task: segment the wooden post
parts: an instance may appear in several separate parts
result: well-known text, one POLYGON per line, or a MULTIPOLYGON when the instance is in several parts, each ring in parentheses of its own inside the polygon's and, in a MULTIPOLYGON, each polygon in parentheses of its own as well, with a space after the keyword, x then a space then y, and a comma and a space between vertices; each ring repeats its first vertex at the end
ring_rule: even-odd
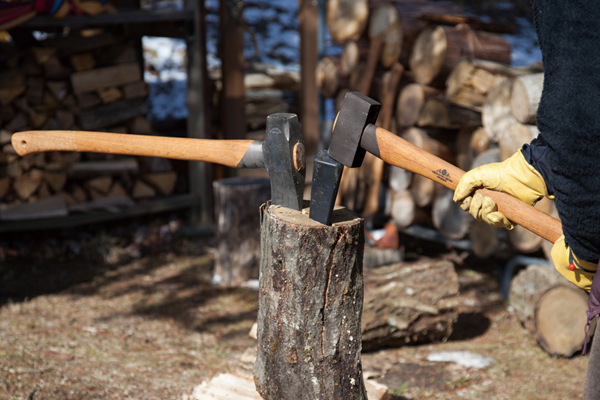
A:
POLYGON ((221 123, 225 139, 245 139, 246 131, 245 104, 245 87, 244 82, 245 68, 244 45, 243 41, 244 29, 242 24, 243 2, 238 0, 220 0, 220 23, 222 36, 220 43, 222 58, 223 87, 221 105, 221 123))
POLYGON ((258 353, 255 368, 255 382, 258 391, 264 399, 291 400, 326 399, 367 400, 362 374, 361 357, 361 317, 363 301, 363 285, 362 268, 364 245, 364 222, 355 213, 344 209, 337 209, 333 215, 334 226, 329 227, 310 220, 307 215, 287 208, 266 205, 262 206, 260 288, 258 323, 258 353))
POLYGON ((250 279, 257 279, 258 275, 260 252, 260 216, 259 212, 261 205, 267 202, 270 197, 270 180, 265 178, 249 178, 235 177, 213 182, 215 198, 217 234, 217 253, 215 263, 215 279, 218 275, 218 281, 227 286, 239 285, 250 279))
MULTIPOLYGON (((187 125, 188 137, 210 139, 206 97, 205 95, 207 86, 206 55, 205 15, 204 2, 190 0, 188 5, 191 12, 194 12, 194 37, 192 42, 188 41, 188 93, 187 97, 188 105, 188 118, 187 125)), ((189 161, 189 170, 190 193, 197 197, 198 201, 197 205, 192 208, 191 218, 194 223, 209 224, 213 222, 212 189, 210 167, 208 163, 189 161)))
POLYGON ((300 103, 300 117, 302 128, 302 132, 307 156, 311 156, 315 155, 319 142, 319 109, 318 92, 316 82, 317 52, 317 39, 318 3, 311 0, 299 0, 299 7, 298 16, 300 36, 300 52, 301 74, 300 103))

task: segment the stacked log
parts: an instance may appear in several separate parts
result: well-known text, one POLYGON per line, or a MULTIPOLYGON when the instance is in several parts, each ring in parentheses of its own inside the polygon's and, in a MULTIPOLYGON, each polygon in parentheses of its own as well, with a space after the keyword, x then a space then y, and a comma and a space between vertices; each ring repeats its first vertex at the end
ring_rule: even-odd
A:
MULTIPOLYGON (((264 130, 268 115, 275 113, 298 113, 298 90, 300 83, 299 73, 279 70, 268 64, 256 64, 250 63, 244 76, 245 96, 245 115, 248 132, 264 130)), ((215 91, 212 101, 214 109, 219 109, 219 102, 222 86, 222 70, 218 67, 209 71, 209 77, 215 91)), ((326 79, 331 76, 329 68, 325 67, 323 71, 316 73, 321 79, 326 79)), ((326 81, 336 87, 341 85, 326 81)))
POLYGON ((136 43, 119 42, 113 35, 100 33, 90 36, 75 34, 67 37, 43 40, 9 60, 0 76, 0 101, 2 105, 0 116, 0 182, 1 220, 33 219, 66 215, 70 212, 78 212, 117 206, 127 206, 159 196, 167 196, 174 193, 178 177, 170 162, 165 160, 86 153, 50 152, 18 157, 9 143, 13 132, 28 130, 79 130, 142 134, 152 134, 151 122, 146 118, 149 90, 142 76, 142 67, 136 43))
MULTIPOLYGON (((342 55, 325 57, 318 68, 321 78, 318 82, 323 97, 336 98, 335 107, 338 111, 344 95, 350 90, 359 91, 382 102, 382 110, 393 110, 388 130, 466 171, 484 163, 503 161, 539 134, 534 120, 544 83, 541 63, 523 67, 510 66, 510 44, 498 33, 509 31, 511 27, 467 17, 459 6, 444 2, 371 0, 368 4, 368 15, 359 12, 362 31, 355 30, 347 39, 332 33, 332 39, 343 46, 342 55), (394 65, 402 65, 404 71, 398 84, 393 87, 388 84, 394 65), (392 33, 399 27, 401 34, 392 33), (394 90, 394 97, 390 97, 390 90, 394 90)), ((380 182, 377 175, 361 171, 373 171, 373 161, 369 156, 360 171, 345 171, 337 202, 368 216, 373 213, 372 193, 382 186, 386 193, 378 195, 380 212, 402 229, 414 224, 423 224, 449 239, 471 239, 475 254, 483 258, 516 253, 536 253, 541 245, 520 227, 509 234, 475 223, 452 202, 452 196, 438 184, 388 164, 380 182)), ((333 27, 328 20, 330 31, 341 30, 339 17, 333 27)), ((538 207, 548 209, 548 203, 542 202, 538 207)), ((351 19, 349 11, 344 17, 351 19)))

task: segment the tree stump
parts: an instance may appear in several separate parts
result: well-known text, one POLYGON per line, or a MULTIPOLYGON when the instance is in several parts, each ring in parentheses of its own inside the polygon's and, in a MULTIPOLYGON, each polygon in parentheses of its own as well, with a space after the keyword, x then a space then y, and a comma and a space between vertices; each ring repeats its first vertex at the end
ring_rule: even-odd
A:
POLYGON ((227 286, 233 286, 238 285, 250 279, 257 279, 259 275, 260 249, 260 206, 270 199, 270 180, 263 178, 247 178, 235 177, 213 182, 215 205, 217 252, 215 263, 215 280, 227 286))
POLYGON ((362 328, 363 349, 368 350, 383 346, 393 346, 431 342, 445 341, 450 335, 458 315, 458 303, 459 288, 458 277, 452 263, 448 261, 423 260, 425 261, 399 263, 370 270, 365 277, 365 295, 362 328))
POLYGON ((258 322, 258 352, 254 375, 257 389, 264 399, 345 399, 367 399, 361 369, 361 317, 363 301, 363 287, 362 268, 364 245, 364 222, 356 214, 345 209, 335 210, 333 216, 333 227, 325 226, 309 219, 307 215, 287 208, 266 205, 261 208, 261 242, 260 289, 258 322))
MULTIPOLYGON (((582 349, 585 338, 586 312, 588 304, 588 295, 583 291, 565 280, 553 267, 532 265, 517 274, 512 281, 510 289, 509 299, 517 317, 524 327, 530 331, 543 349, 551 355, 569 357, 582 349)), ((594 326, 589 331, 594 333, 594 326)))

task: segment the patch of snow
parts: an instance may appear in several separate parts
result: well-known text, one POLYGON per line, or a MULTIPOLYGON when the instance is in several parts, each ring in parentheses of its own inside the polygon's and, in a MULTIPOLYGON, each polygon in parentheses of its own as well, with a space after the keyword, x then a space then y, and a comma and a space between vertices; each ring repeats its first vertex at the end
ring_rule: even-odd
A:
POLYGON ((496 362, 494 359, 469 352, 470 351, 448 351, 446 352, 442 352, 432 353, 427 356, 427 360, 433 362, 452 362, 465 367, 472 368, 481 369, 493 364, 496 362))
POLYGON ((512 66, 527 66, 537 62, 542 61, 542 56, 534 24, 526 18, 516 18, 515 21, 517 24, 518 33, 514 35, 505 34, 504 37, 511 46, 511 62, 512 66))

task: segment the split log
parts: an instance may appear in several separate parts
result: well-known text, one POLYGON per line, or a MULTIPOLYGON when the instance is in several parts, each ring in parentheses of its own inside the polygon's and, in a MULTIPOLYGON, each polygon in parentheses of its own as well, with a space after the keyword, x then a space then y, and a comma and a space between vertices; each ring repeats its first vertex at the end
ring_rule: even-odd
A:
POLYGON ((465 127, 458 130, 456 145, 457 152, 456 157, 457 166, 461 169, 466 171, 470 170, 474 159, 481 151, 485 151, 489 146, 489 139, 484 132, 480 132, 481 128, 465 127))
MULTIPOLYGON (((473 252, 477 257, 486 258, 502 254, 508 247, 507 231, 503 228, 496 228, 482 221, 475 221, 468 213, 463 211, 463 213, 471 218, 469 237, 473 252)), ((472 163, 471 169, 487 164, 499 162, 499 148, 484 151, 475 157, 472 163)))
MULTIPOLYGON (((137 200, 150 198, 155 196, 156 192, 154 188, 142 181, 138 179, 134 183, 132 191, 132 197, 137 200)), ((92 199, 95 199, 93 195, 93 191, 89 191, 92 195, 92 199)))
POLYGON ((342 209, 333 212, 334 225, 330 227, 316 223, 300 212, 267 204, 262 207, 261 246, 258 327, 258 352, 254 373, 257 390, 264 399, 367 399, 361 368, 361 319, 363 300, 362 262, 364 243, 364 221, 350 211, 342 209))
POLYGON ((520 122, 524 124, 535 124, 537 112, 542 93, 544 73, 538 73, 536 74, 526 75, 516 78, 513 83, 510 103, 512 112, 515 118, 520 122))
POLYGON ((20 199, 25 200, 29 199, 39 188, 42 182, 42 171, 33 169, 31 172, 22 175, 16 178, 13 183, 13 188, 17 194, 20 199))
POLYGON ((424 260, 417 262, 395 264, 371 270, 365 277, 365 296, 362 323, 363 349, 368 350, 384 346, 397 346, 422 343, 443 342, 451 335, 458 313, 458 304, 459 286, 457 274, 452 263, 447 261, 424 260))
POLYGON ((524 67, 511 67, 505 64, 486 60, 464 58, 453 69, 446 82, 446 98, 451 102, 458 105, 480 111, 483 104, 489 92, 492 88, 496 80, 500 77, 515 77, 530 74, 538 70, 536 65, 524 67))
POLYGON ((490 91, 482 107, 482 121, 485 131, 491 140, 498 142, 503 136, 510 126, 517 122, 512 113, 510 103, 512 83, 512 78, 498 78, 490 91))
MULTIPOLYGON (((540 345, 545 351, 554 356, 570 357, 583 348, 585 338, 586 312, 588 305, 588 294, 568 282, 553 267, 532 265, 521 271, 513 278, 510 288, 509 299, 517 317, 524 327, 531 331, 540 345)), ((594 333, 594 326, 589 330, 594 333)))
POLYGON ((390 188, 396 192, 400 192, 405 190, 409 188, 411 182, 412 176, 412 172, 408 170, 394 166, 395 165, 390 165, 388 175, 388 184, 390 188))
MULTIPOLYGON (((399 24, 402 37, 401 47, 398 55, 394 55, 395 59, 399 61, 404 65, 408 65, 411 51, 418 36, 429 24, 423 17, 427 15, 431 16, 453 14, 462 14, 463 12, 459 6, 451 2, 445 1, 428 2, 427 1, 391 1, 396 9, 399 17, 399 24)), ((370 1, 372 5, 377 4, 377 2, 370 1)))
POLYGON ((213 182, 215 212, 217 228, 217 253, 215 263, 215 280, 227 286, 239 285, 250 279, 258 279, 260 252, 259 232, 260 228, 259 207, 270 199, 270 180, 263 178, 243 178, 239 177, 223 179, 213 182))
POLYGON ((148 184, 157 190, 160 194, 165 195, 169 195, 174 191, 177 178, 177 174, 174 172, 157 172, 155 173, 148 173, 141 175, 141 179, 148 184))
POLYGON ((96 130, 123 122, 148 112, 148 106, 144 100, 135 100, 130 102, 119 101, 81 112, 79 119, 81 127, 85 130, 96 130))
POLYGON ((340 56, 340 70, 343 75, 348 76, 354 71, 358 64, 361 59, 366 59, 368 52, 368 43, 366 40, 362 40, 350 40, 345 43, 342 52, 340 56))
POLYGON ((340 88, 348 86, 348 76, 342 71, 340 59, 336 57, 323 57, 317 65, 316 76, 316 84, 324 98, 332 98, 336 96, 340 88))
POLYGON ((402 127, 408 127, 416 125, 424 105, 428 100, 441 97, 442 93, 440 90, 417 83, 410 83, 403 87, 398 96, 396 111, 397 124, 402 127))
POLYGON ((123 96, 125 100, 130 100, 140 98, 146 98, 149 94, 149 90, 148 86, 145 81, 138 81, 127 84, 122 87, 123 92, 123 96))
POLYGON ((397 63, 401 54, 403 42, 403 33, 400 18, 396 9, 393 4, 385 2, 381 4, 373 13, 382 16, 386 16, 388 23, 386 24, 383 45, 380 52, 379 61, 384 68, 389 68, 396 63, 397 63))
POLYGON ((518 123, 514 123, 508 127, 500 139, 498 143, 500 150, 500 161, 504 161, 520 149, 521 149, 523 145, 529 143, 539 135, 539 131, 536 125, 525 125, 518 123))
MULTIPOLYGON (((508 231, 508 238, 510 243, 514 249, 521 253, 532 253, 540 250, 544 239, 519 225, 516 225, 512 230, 508 231)), ((551 211, 552 206, 551 202, 548 198, 544 197, 534 207, 548 215, 551 211)))
POLYGON ((458 240, 464 238, 468 232, 472 219, 470 215, 461 209, 459 205, 453 201, 454 191, 444 187, 437 195, 432 206, 432 217, 433 225, 441 235, 449 239, 458 240))
POLYGON ((369 41, 369 48, 363 73, 360 82, 358 91, 368 96, 371 90, 373 79, 380 57, 389 30, 393 30, 392 26, 398 23, 398 17, 392 5, 388 3, 384 3, 372 12, 369 18, 369 25, 368 29, 369 41))
POLYGON ((326 3, 326 22, 333 41, 337 43, 342 44, 349 40, 356 40, 361 37, 365 30, 369 17, 369 6, 367 0, 331 0, 326 3))
POLYGON ((103 104, 106 104, 111 103, 122 98, 123 96, 122 92, 117 88, 115 87, 111 87, 107 88, 99 89, 97 91, 103 104))
POLYGON ((494 227, 483 221, 478 221, 473 219, 470 224, 469 231, 469 238, 471 245, 471 249, 474 255, 482 259, 503 255, 504 256, 508 246, 507 231, 503 228, 494 227))
POLYGON ((68 173, 79 177, 84 175, 113 174, 121 174, 127 172, 138 172, 139 166, 137 159, 133 157, 125 157, 107 160, 91 161, 76 162, 77 158, 71 157, 72 162, 66 161, 58 162, 58 165, 64 165, 64 167, 57 169, 66 169, 68 173))
POLYGON ((416 206, 414 198, 409 190, 403 190, 405 191, 397 192, 393 191, 390 201, 391 205, 389 215, 396 225, 400 228, 405 228, 413 224, 416 217, 416 206))
POLYGON ((101 89, 113 86, 119 86, 142 80, 141 69, 137 63, 128 63, 119 65, 91 70, 87 71, 77 72, 71 75, 71 82, 74 93, 79 93, 101 89))
POLYGON ((426 29, 419 35, 415 42, 410 56, 409 65, 415 76, 416 81, 423 84, 441 88, 445 86, 446 79, 458 63, 467 55, 473 58, 485 59, 502 63, 510 64, 510 45, 501 35, 478 31, 474 31, 464 24, 454 27, 441 26, 426 29))
POLYGON ((0 179, 0 199, 1 199, 9 192, 11 185, 11 179, 9 176, 5 176, 1 178, 0 179))

